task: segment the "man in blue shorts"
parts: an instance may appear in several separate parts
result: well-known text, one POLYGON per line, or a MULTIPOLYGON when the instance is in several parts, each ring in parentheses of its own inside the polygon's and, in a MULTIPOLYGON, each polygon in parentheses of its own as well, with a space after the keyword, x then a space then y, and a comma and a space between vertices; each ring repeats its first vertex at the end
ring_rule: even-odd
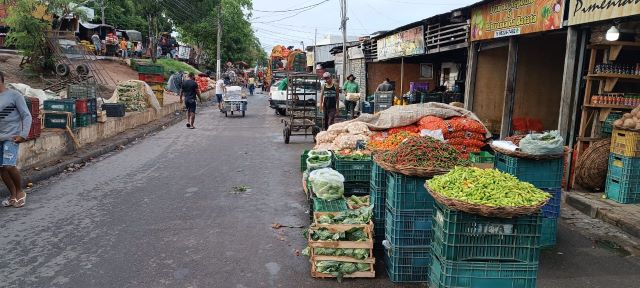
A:
POLYGON ((19 143, 26 141, 31 127, 32 117, 25 100, 23 96, 16 91, 7 89, 4 83, 4 75, 0 71, 0 175, 2 180, 9 190, 11 195, 2 201, 2 206, 19 208, 24 206, 26 201, 26 194, 22 189, 22 181, 20 172, 17 167, 17 163, 19 148, 19 143))
POLYGON ((186 126, 191 129, 195 129, 194 124, 197 104, 197 100, 200 99, 201 95, 197 84, 195 80, 195 75, 192 71, 189 75, 189 79, 183 82, 182 87, 182 91, 180 95, 180 102, 182 103, 184 97, 185 106, 187 110, 188 122, 186 126))

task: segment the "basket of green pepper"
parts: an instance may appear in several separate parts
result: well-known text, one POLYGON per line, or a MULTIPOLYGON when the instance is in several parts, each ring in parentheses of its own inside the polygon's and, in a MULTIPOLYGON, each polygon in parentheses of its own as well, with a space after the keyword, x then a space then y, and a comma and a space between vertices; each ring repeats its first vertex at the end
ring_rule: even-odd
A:
POLYGON ((520 181, 513 176, 493 169, 486 169, 457 167, 448 173, 426 181, 425 186, 436 201, 452 209, 486 217, 509 218, 534 214, 549 201, 552 196, 529 183, 520 181))

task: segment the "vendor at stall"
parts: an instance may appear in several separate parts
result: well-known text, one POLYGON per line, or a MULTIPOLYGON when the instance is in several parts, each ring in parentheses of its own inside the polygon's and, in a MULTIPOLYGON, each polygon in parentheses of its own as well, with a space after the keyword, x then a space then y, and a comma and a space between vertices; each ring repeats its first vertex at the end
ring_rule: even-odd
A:
POLYGON ((356 118, 355 111, 356 106, 359 101, 359 88, 358 83, 355 82, 356 77, 351 73, 347 78, 347 80, 343 86, 344 93, 346 93, 346 97, 345 104, 347 111, 351 113, 351 117, 354 119, 356 118))
POLYGON ((376 91, 379 92, 384 92, 393 91, 393 86, 390 82, 390 80, 389 78, 385 78, 385 80, 378 86, 376 91))
POLYGON ((325 72, 323 75, 323 79, 326 82, 322 85, 320 97, 320 108, 323 113, 323 127, 325 131, 330 126, 334 124, 336 115, 339 108, 339 101, 338 96, 340 92, 339 86, 335 84, 329 72, 325 72))

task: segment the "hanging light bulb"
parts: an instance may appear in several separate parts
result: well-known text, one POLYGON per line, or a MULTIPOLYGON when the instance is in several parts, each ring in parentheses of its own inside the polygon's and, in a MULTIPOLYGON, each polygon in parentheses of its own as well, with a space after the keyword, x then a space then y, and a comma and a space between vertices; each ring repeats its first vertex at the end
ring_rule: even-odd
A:
POLYGON ((619 39, 620 33, 618 29, 617 29, 615 25, 612 26, 607 30, 606 35, 606 40, 609 41, 615 41, 619 39))

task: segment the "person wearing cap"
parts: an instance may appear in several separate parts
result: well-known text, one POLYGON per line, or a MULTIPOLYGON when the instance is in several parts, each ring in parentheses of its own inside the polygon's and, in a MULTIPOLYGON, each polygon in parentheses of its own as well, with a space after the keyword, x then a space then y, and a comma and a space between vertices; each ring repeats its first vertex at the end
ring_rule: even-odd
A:
POLYGON ((335 123, 335 119, 337 112, 339 108, 339 100, 338 96, 340 92, 340 87, 335 84, 329 72, 325 72, 323 75, 323 79, 325 82, 322 86, 321 90, 320 99, 320 108, 323 113, 323 127, 325 131, 330 126, 335 123))
POLYGON ((355 81, 356 77, 351 73, 347 78, 347 81, 343 85, 343 90, 346 95, 346 99, 345 104, 347 111, 351 113, 352 118, 355 118, 355 108, 358 103, 359 99, 359 86, 355 81))

